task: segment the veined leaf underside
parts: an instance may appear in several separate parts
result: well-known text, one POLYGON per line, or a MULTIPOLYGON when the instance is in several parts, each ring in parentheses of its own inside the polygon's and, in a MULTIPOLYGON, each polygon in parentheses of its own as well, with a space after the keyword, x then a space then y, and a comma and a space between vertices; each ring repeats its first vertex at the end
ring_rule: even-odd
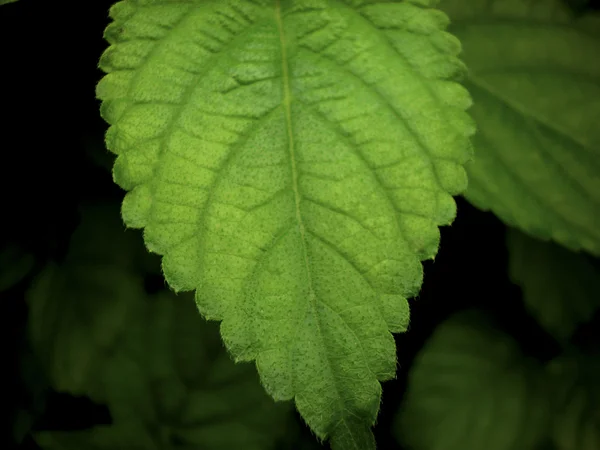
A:
POLYGON ((129 191, 122 207, 126 225, 143 229, 147 248, 162 255, 166 280, 176 290, 196 290, 196 302, 206 319, 222 320, 221 335, 235 360, 255 360, 264 386, 275 399, 292 399, 318 437, 332 436, 334 446, 371 446, 369 427, 377 417, 382 381, 395 375, 395 346, 390 332, 404 331, 409 323, 407 299, 417 294, 422 281, 421 259, 434 257, 439 243, 438 225, 449 224, 456 215, 453 197, 467 186, 462 164, 470 158, 468 138, 474 127, 464 110, 470 105, 469 95, 452 78, 464 69, 456 56, 461 46, 443 30, 448 19, 423 1, 380 3, 365 1, 139 1, 118 2, 110 12, 114 20, 105 33, 111 45, 100 64, 108 74, 98 86, 103 115, 110 124, 106 144, 118 156, 114 170, 115 182, 129 191))

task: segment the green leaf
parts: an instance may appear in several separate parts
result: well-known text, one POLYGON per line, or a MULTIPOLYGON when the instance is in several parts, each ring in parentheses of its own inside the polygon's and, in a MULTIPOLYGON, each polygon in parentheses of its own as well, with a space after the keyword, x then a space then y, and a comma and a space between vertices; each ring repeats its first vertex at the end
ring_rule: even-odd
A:
POLYGON ((107 367, 103 376, 107 392, 107 402, 115 420, 130 421, 142 418, 149 429, 159 429, 162 436, 170 441, 181 442, 194 448, 227 449, 242 448, 251 450, 271 448, 285 434, 287 421, 291 418, 288 404, 273 402, 262 389, 253 366, 246 364, 234 364, 221 343, 217 324, 204 321, 198 313, 192 296, 181 295, 177 297, 167 292, 162 292, 153 297, 130 327, 127 338, 107 367))
POLYGON ((37 444, 44 450, 159 450, 164 450, 166 449, 157 447, 153 440, 149 438, 147 430, 128 424, 128 426, 113 425, 109 426, 100 426, 89 430, 65 432, 43 432, 35 433, 34 437, 37 444))
POLYGON ((547 385, 541 376, 543 372, 537 364, 528 360, 522 355, 516 342, 496 328, 493 322, 483 314, 469 311, 457 314, 439 326, 419 354, 410 370, 407 393, 397 419, 397 438, 414 450, 526 450, 533 449, 542 442, 550 419, 550 405, 548 400, 547 385))
POLYGON ((50 380, 55 389, 76 394, 88 393, 90 389, 90 379, 99 368, 136 310, 140 297, 144 296, 142 278, 133 271, 134 265, 135 248, 140 244, 133 233, 124 231, 119 219, 118 208, 103 205, 83 208, 81 224, 72 237, 64 264, 50 263, 35 279, 26 296, 30 310, 28 327, 31 341, 35 351, 46 369, 50 380))
POLYGON ((467 166, 469 185, 466 198, 479 208, 492 211, 505 222, 543 240, 551 239, 574 250, 582 249, 600 255, 600 131, 597 120, 600 115, 600 17, 596 14, 575 19, 561 0, 446 0, 441 4, 452 20, 450 31, 460 39, 464 49, 464 59, 469 69, 467 88, 473 97, 474 105, 471 111, 479 128, 473 142, 477 151, 475 160, 467 166))
POLYGON ((143 0, 118 2, 110 11, 114 21, 105 31, 110 45, 99 64, 108 73, 97 87, 104 117, 111 125, 106 138, 108 148, 118 155, 113 172, 115 181, 128 192, 121 211, 128 227, 143 228, 148 250, 161 254, 166 281, 177 291, 195 290, 199 309, 206 318, 220 321, 223 340, 236 361, 255 360, 264 387, 277 400, 294 399, 299 411, 319 438, 331 437, 333 448, 366 449, 375 447, 370 430, 380 406, 381 381, 395 377, 395 346, 391 333, 407 330, 409 298, 417 294, 422 282, 421 259, 433 258, 439 245, 439 225, 449 224, 456 214, 453 197, 467 187, 462 164, 472 156, 468 137, 475 129, 464 109, 470 105, 469 93, 451 79, 463 72, 458 41, 443 31, 448 19, 425 0, 378 3, 367 1, 300 0, 283 2, 262 0, 192 1, 143 0))
MULTIPOLYGON (((262 389, 255 371, 250 364, 236 364, 230 359, 221 342, 217 324, 205 322, 198 313, 192 296, 180 296, 164 291, 145 301, 138 315, 129 322, 127 332, 96 374, 102 395, 95 400, 108 404, 115 426, 110 428, 99 427, 89 434, 49 434, 54 441, 84 448, 97 444, 98 449, 112 450, 118 441, 121 448, 164 449, 207 449, 222 450, 237 449, 260 450, 273 449, 286 432, 291 417, 288 404, 273 402, 262 389), (140 441, 153 443, 141 445, 140 441)), ((45 448, 58 448, 47 439, 45 448)))
POLYGON ((549 332, 561 342, 568 341, 578 326, 591 320, 596 310, 600 309, 600 275, 586 255, 573 253, 555 244, 541 242, 515 230, 510 230, 507 239, 509 254, 509 272, 513 282, 520 285, 523 291, 523 298, 526 305, 549 332))
POLYGON ((23 249, 17 244, 13 243, 9 243, 5 247, 0 250, 0 267, 2 268, 0 272, 0 292, 8 290, 24 279, 31 271, 35 264, 35 257, 31 254, 23 249))
MULTIPOLYGON (((13 408, 12 420, 9 419, 9 428, 12 424, 13 440, 16 445, 23 445, 26 438, 30 435, 33 428, 46 409, 47 396, 49 389, 49 383, 43 366, 34 353, 29 342, 23 340, 19 346, 19 361, 15 368, 20 382, 19 389, 18 403, 13 408)), ((7 392, 15 389, 15 385, 8 384, 5 388, 7 392)), ((10 345, 16 345, 12 341, 10 345)))
POLYGON ((590 355, 583 354, 579 355, 569 354, 558 358, 549 364, 548 369, 555 381, 555 390, 556 412, 552 430, 556 450, 595 450, 600 448, 600 386, 598 382, 600 378, 600 354, 590 355))
POLYGON ((5 4, 12 3, 16 2, 18 0, 0 0, 0 6, 5 4))

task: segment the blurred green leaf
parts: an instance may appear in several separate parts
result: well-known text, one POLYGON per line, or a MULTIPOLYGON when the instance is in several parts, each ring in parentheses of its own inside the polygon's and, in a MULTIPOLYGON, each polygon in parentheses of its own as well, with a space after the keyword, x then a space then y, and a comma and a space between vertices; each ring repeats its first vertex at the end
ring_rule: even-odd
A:
POLYGON ((14 243, 8 243, 5 247, 0 250, 0 292, 8 290, 26 277, 33 268, 35 264, 35 257, 31 254, 25 251, 18 245, 14 243))
POLYGON ((234 364, 221 342, 217 323, 204 321, 198 313, 192 294, 175 295, 164 290, 153 297, 135 321, 130 324, 128 336, 102 374, 106 388, 106 400, 116 422, 142 421, 148 429, 154 430, 163 446, 175 442, 200 448, 221 449, 259 449, 272 448, 273 443, 287 430, 285 426, 290 417, 291 403, 275 403, 264 391, 252 364, 234 364))
POLYGON ((96 373, 98 389, 92 395, 95 401, 106 403, 113 417, 114 426, 81 433, 42 433, 37 441, 45 449, 91 448, 96 449, 202 449, 271 449, 284 435, 291 417, 291 403, 275 403, 264 391, 252 364, 234 364, 221 343, 217 323, 204 321, 198 313, 192 294, 177 295, 163 291, 147 299, 137 315, 129 320, 126 333, 110 357, 104 360, 101 368, 96 373))
POLYGON ((21 384, 10 388, 19 390, 18 401, 15 407, 12 420, 13 438, 14 442, 20 445, 30 432, 37 419, 42 415, 46 406, 46 396, 49 390, 49 387, 45 372, 39 360, 33 352, 27 340, 20 345, 19 352, 19 357, 18 372, 21 384))
POLYGON ((410 371, 408 390, 397 420, 396 437, 414 450, 527 450, 536 448, 545 436, 550 418, 550 407, 541 368, 524 357, 515 342, 496 328, 485 315, 473 312, 459 313, 440 325, 417 357, 410 371))
POLYGON ((95 375, 127 326, 144 295, 142 278, 135 270, 136 249, 142 244, 134 232, 126 232, 120 220, 118 207, 106 205, 83 208, 81 224, 73 234, 65 261, 60 265, 51 262, 35 279, 26 295, 30 310, 28 327, 33 348, 46 370, 51 383, 56 390, 79 394, 89 393, 95 375))
POLYGON ((148 436, 147 430, 139 429, 131 425, 125 427, 117 425, 110 426, 100 426, 89 430, 66 432, 42 432, 36 434, 35 439, 39 446, 44 449, 63 450, 104 450, 108 449, 115 450, 160 450, 148 436))
POLYGON ((223 347, 217 323, 204 321, 198 312, 192 294, 176 296, 165 290, 149 298, 144 291, 142 273, 156 273, 155 259, 148 258, 139 237, 124 230, 117 207, 102 205, 83 208, 81 224, 74 234, 64 264, 47 266, 27 294, 31 309, 29 327, 34 348, 41 357, 56 389, 90 397, 96 402, 107 404, 114 420, 113 426, 72 433, 44 432, 35 437, 43 448, 144 449, 160 448, 269 449, 286 431, 291 403, 275 403, 264 391, 252 364, 234 364, 223 347))
POLYGON ((555 384, 556 413, 552 429, 555 447, 559 450, 598 450, 600 446, 600 354, 594 355, 566 355, 558 358, 549 364, 548 371, 552 374, 555 384))
POLYGON ((330 449, 330 444, 315 438, 314 433, 312 433, 310 429, 300 418, 299 414, 296 416, 299 420, 292 421, 286 434, 286 439, 278 449, 279 450, 319 450, 330 449))
POLYGON ((522 288, 524 302, 543 326, 560 341, 564 342, 570 338, 579 325, 590 320, 595 312, 600 306, 600 275, 586 255, 574 253, 555 244, 539 241, 511 228, 507 237, 507 243, 509 251, 509 271, 511 279, 522 288))
POLYGON ((596 255, 600 255, 600 134, 598 119, 600 115, 600 14, 590 13, 576 18, 562 0, 445 0, 439 5, 451 18, 449 31, 459 38, 463 49, 462 56, 470 72, 465 84, 473 99, 473 107, 469 111, 476 121, 478 131, 473 139, 476 151, 474 160, 466 165, 470 182, 465 197, 478 208, 490 210, 506 223, 541 239, 551 239, 573 250, 585 250, 596 255))

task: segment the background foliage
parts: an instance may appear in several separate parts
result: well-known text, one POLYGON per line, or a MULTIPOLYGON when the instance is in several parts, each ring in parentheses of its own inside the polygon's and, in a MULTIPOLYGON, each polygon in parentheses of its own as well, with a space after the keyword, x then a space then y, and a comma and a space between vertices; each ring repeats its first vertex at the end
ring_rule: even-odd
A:
MULTIPOLYGON (((320 446, 289 405, 273 403, 262 391, 251 364, 233 365, 224 353, 215 325, 201 321, 189 296, 167 292, 156 258, 146 252, 138 232, 122 231, 118 208, 124 194, 113 185, 109 172, 113 159, 103 148, 104 122, 100 119, 93 91, 101 75, 96 62, 107 44, 101 39, 111 1, 79 2, 20 1, 0 9, 0 41, 3 49, 2 98, 6 116, 0 140, 4 153, 2 243, 0 247, 0 306, 8 381, 3 384, 4 407, 11 418, 2 436, 6 447, 57 449, 117 449, 224 448, 311 449, 320 446)), ((397 379, 385 383, 381 413, 375 431, 379 449, 488 449, 588 450, 600 448, 600 402, 599 259, 536 239, 504 225, 492 212, 484 212, 458 197, 458 217, 451 227, 442 228, 441 248, 434 262, 426 262, 424 287, 412 305, 410 332, 395 336, 399 362, 397 379)), ((527 221, 527 208, 519 206, 522 215, 509 220, 501 207, 495 212, 508 222, 535 234, 537 225, 527 221)), ((484 183, 466 195, 477 206, 494 211, 494 205, 485 205, 484 183)), ((596 6, 582 0, 567 2, 576 14, 583 15, 596 6)), ((465 48, 465 61, 469 64, 469 36, 458 33, 465 48)), ((459 1, 448 0, 449 15, 459 1)), ((582 239, 583 246, 593 250, 591 241, 582 239)), ((560 138, 544 137, 565 146, 560 138)), ((474 115, 486 113, 483 105, 474 115)))

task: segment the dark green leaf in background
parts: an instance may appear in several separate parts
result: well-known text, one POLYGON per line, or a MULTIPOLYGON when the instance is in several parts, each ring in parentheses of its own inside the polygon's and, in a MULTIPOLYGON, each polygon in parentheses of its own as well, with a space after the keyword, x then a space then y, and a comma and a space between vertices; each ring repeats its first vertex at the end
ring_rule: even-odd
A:
POLYGON ((553 378, 555 388, 554 399, 556 409, 552 432, 553 441, 557 450, 596 450, 600 448, 600 351, 593 355, 577 354, 567 354, 558 358, 550 363, 548 370, 553 378))
POLYGON ((469 69, 467 86, 475 104, 470 111, 477 122, 478 131, 474 138, 477 158, 467 165, 469 184, 466 196, 476 207, 492 211, 505 222, 544 240, 551 239, 574 250, 582 249, 600 256, 600 90, 600 16, 592 13, 576 19, 560 0, 445 0, 439 5, 451 17, 450 31, 460 39, 463 47, 462 55, 469 69))
POLYGON ((496 328, 491 320, 481 313, 473 312, 463 312, 452 317, 438 327, 415 361, 409 375, 408 389, 398 417, 396 435, 399 441, 413 450, 532 450, 544 440, 551 415, 550 404, 541 367, 523 356, 516 342, 496 328))
POLYGON ((74 233, 64 265, 51 264, 41 274, 28 294, 31 336, 36 352, 44 362, 54 387, 58 390, 91 397, 96 402, 108 405, 114 424, 89 430, 73 432, 41 432, 35 435, 38 442, 44 449, 70 449, 143 450, 176 448, 181 449, 235 449, 262 450, 272 449, 284 437, 292 416, 290 402, 276 403, 264 392, 253 365, 233 362, 223 346, 217 323, 205 321, 199 314, 191 293, 176 295, 164 289, 149 297, 143 290, 142 275, 155 267, 144 256, 146 252, 138 235, 124 230, 117 207, 102 205, 83 208, 81 224, 74 233))
POLYGON ((38 445, 45 450, 164 450, 164 447, 159 447, 148 435, 147 430, 140 427, 137 429, 135 424, 128 424, 124 426, 119 425, 101 426, 92 429, 80 431, 60 432, 41 432, 36 434, 35 438, 38 445))
POLYGON ((589 321, 600 307, 600 274, 586 255, 574 253, 555 244, 537 240, 511 228, 508 235, 507 242, 509 253, 509 273, 513 281, 522 287, 524 303, 537 319, 555 338, 564 343, 570 338, 577 327, 589 321))
POLYGON ((84 443, 99 449, 113 449, 117 442, 125 448, 162 449, 205 449, 224 450, 235 449, 262 450, 273 449, 284 437, 292 416, 290 403, 275 403, 263 390, 253 365, 233 363, 221 342, 217 324, 204 321, 197 312, 192 295, 177 295, 164 291, 144 300, 140 313, 131 319, 118 345, 95 374, 98 382, 94 400, 106 402, 113 417, 114 425, 79 433, 41 433, 37 440, 44 449, 73 448, 84 443))
POLYGON ((51 384, 55 389, 75 394, 89 394, 95 373, 102 367, 107 356, 117 344, 120 335, 128 326, 144 294, 141 274, 135 271, 141 243, 136 233, 125 231, 118 214, 118 208, 105 205, 83 208, 81 222, 71 239, 68 253, 63 264, 49 263, 34 281, 27 294, 30 311, 28 328, 33 348, 46 368, 51 384))
POLYGON ((23 249, 16 243, 8 243, 5 247, 0 250, 0 292, 5 291, 9 289, 24 279, 34 267, 35 263, 35 257, 23 249))

